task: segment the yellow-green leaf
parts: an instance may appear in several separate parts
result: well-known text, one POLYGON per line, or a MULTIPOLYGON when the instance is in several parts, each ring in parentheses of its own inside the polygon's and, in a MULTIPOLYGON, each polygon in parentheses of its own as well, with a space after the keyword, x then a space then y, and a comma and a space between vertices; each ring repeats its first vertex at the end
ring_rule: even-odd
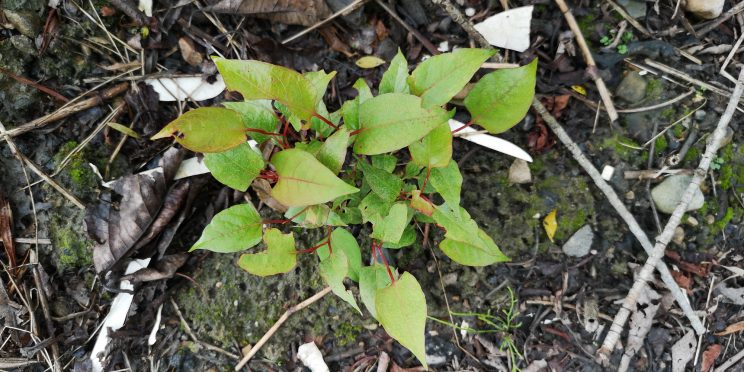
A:
POLYGON ((261 155, 252 149, 248 143, 244 143, 236 147, 226 151, 218 153, 211 153, 205 154, 204 163, 210 171, 214 178, 226 185, 237 190, 245 192, 252 182, 259 174, 264 167, 264 161, 261 155))
POLYGON ((435 168, 431 170, 429 181, 431 185, 443 198, 449 207, 456 211, 460 203, 460 197, 463 179, 457 164, 454 160, 450 160, 449 164, 442 168, 435 168))
POLYGON ((330 287, 334 294, 335 294, 354 308, 361 314, 361 312, 351 291, 347 290, 343 283, 344 278, 347 276, 349 269, 349 264, 346 255, 342 249, 335 249, 332 253, 320 262, 319 267, 321 276, 330 287))
POLYGON ((484 62, 494 54, 494 50, 463 48, 450 53, 446 53, 431 57, 419 64, 408 79, 411 93, 421 97, 423 101, 423 107, 441 106, 445 104, 466 85, 484 62))
POLYGON ((259 276, 267 276, 285 273, 293 269, 296 264, 296 260, 297 254, 295 248, 295 241, 292 233, 284 234, 279 230, 274 228, 269 228, 265 233, 263 238, 267 248, 264 252, 252 254, 242 254, 239 260, 239 266, 251 274, 259 276))
MULTIPOLYGON (((372 264, 374 265, 362 267, 359 272, 359 291, 362 302, 374 318, 379 320, 377 316, 377 312, 375 306, 376 295, 378 290, 382 288, 387 287, 391 284, 391 280, 385 267, 380 264, 372 264)), ((391 267, 391 271, 396 270, 391 267)))
POLYGON ((137 132, 130 128, 124 125, 118 123, 112 122, 107 122, 107 125, 112 128, 128 136, 129 136, 139 140, 140 136, 137 132))
POLYGON ((272 155, 271 162, 280 178, 272 190, 272 197, 282 204, 290 207, 320 204, 330 201, 340 196, 358 192, 359 190, 340 179, 335 174, 309 153, 298 149, 288 149, 272 155))
POLYGON ((334 174, 338 174, 341 170, 346 157, 347 149, 350 137, 350 134, 344 125, 327 138, 322 145, 317 155, 318 160, 331 170, 334 174))
MULTIPOLYGON (((270 100, 252 100, 254 101, 232 102, 223 102, 222 104, 227 108, 235 111, 239 113, 243 121, 245 128, 261 130, 267 132, 275 132, 279 124, 279 120, 275 114, 270 100)), ((260 144, 275 137, 248 130, 246 134, 260 144)))
POLYGON ((382 59, 378 57, 374 56, 365 56, 360 58, 356 61, 356 65, 361 68, 366 69, 370 69, 375 68, 385 63, 386 62, 382 59))
POLYGON ((426 299, 419 283, 410 273, 404 272, 401 277, 388 287, 380 289, 376 292, 375 304, 377 318, 390 336, 413 353, 423 365, 424 369, 428 369, 425 356, 425 325, 427 316, 426 299))
POLYGON ((480 79, 466 97, 464 103, 472 117, 472 122, 481 126, 492 133, 501 133, 511 128, 524 118, 531 105, 535 90, 536 78, 537 58, 529 64, 518 68, 497 70, 486 75, 480 79))
POLYGON ((398 52, 391 62, 389 68, 383 75, 379 85, 379 94, 392 93, 411 93, 407 83, 407 79, 409 75, 408 68, 408 64, 405 57, 399 49, 398 52))
POLYGON ((231 207, 215 215, 205 229, 197 242, 191 247, 190 251, 198 249, 203 249, 221 253, 231 253, 241 251, 254 246, 261 241, 262 229, 262 218, 252 204, 239 204, 231 207))
MULTIPOLYGON (((331 245, 334 253, 338 250, 343 251, 348 261, 348 277, 352 280, 358 282, 359 280, 359 273, 362 263, 361 250, 354 236, 348 231, 342 228, 335 228, 331 235, 331 245)), ((321 261, 325 260, 330 254, 329 246, 323 246, 316 251, 321 261)))
POLYGON ((396 203, 391 208, 387 216, 374 224, 371 236, 372 238, 395 244, 399 242, 402 235, 409 221, 408 216, 408 208, 406 204, 402 203, 396 203))
POLYGON ((550 241, 554 243, 554 237, 558 226, 557 219, 557 209, 553 209, 550 213, 547 214, 543 220, 543 226, 550 241))
POLYGON ((399 150, 424 137, 435 128, 444 123, 450 118, 450 113, 439 107, 434 107, 427 109, 421 107, 421 99, 416 96, 398 93, 390 93, 375 97, 364 102, 359 109, 359 122, 361 130, 357 135, 353 150, 358 154, 373 155, 399 150))
POLYGON ((449 208, 442 206, 436 206, 432 216, 435 222, 446 230, 444 239, 440 244, 440 249, 455 262, 469 266, 484 266, 499 262, 504 262, 510 260, 500 250, 491 238, 477 226, 477 224, 463 208, 456 206, 449 208))
POLYGON ((230 60, 222 58, 214 58, 215 63, 225 82, 228 89, 240 92, 245 100, 270 99, 281 103, 301 119, 307 121, 315 114, 318 103, 321 98, 318 94, 318 89, 303 75, 293 70, 280 66, 253 60, 230 60))
POLYGON ((185 113, 170 123, 150 139, 154 140, 174 136, 177 142, 192 151, 205 153, 225 151, 246 142, 246 134, 241 116, 236 112, 230 109, 215 107, 202 107, 185 113))
POLYGON ((452 157, 452 134, 449 126, 447 122, 443 122, 423 138, 409 145, 409 149, 411 156, 411 160, 416 164, 423 167, 434 168, 446 167, 449 164, 452 157))

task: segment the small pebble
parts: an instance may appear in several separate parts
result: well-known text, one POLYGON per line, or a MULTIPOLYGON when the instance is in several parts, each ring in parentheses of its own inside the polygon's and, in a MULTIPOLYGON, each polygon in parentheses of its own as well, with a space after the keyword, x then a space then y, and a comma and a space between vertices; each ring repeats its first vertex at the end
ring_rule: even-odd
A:
POLYGON ((605 165, 602 171, 601 177, 606 181, 610 181, 611 180, 615 170, 615 168, 611 166, 607 165, 605 165))
POLYGON ((672 240, 675 244, 680 245, 684 242, 685 235, 685 231, 682 227, 678 226, 679 227, 676 227, 673 235, 672 240))
POLYGON ((625 198, 629 200, 633 200, 635 197, 635 195, 633 191, 629 191, 625 194, 625 198))
POLYGON ((707 215, 705 218, 708 225, 715 223, 715 217, 712 215, 707 215))
POLYGON ((685 9, 696 16, 705 19, 713 19, 717 17, 722 13, 725 1, 726 0, 688 0, 685 4, 685 9))
POLYGON ((686 223, 689 225, 693 227, 697 227, 699 224, 699 222, 694 217, 688 216, 686 223))
POLYGON ((532 182, 531 173, 528 164, 526 161, 519 159, 515 159, 509 169, 508 175, 508 179, 509 183, 516 184, 523 184, 532 182))
POLYGON ((697 110, 694 115, 695 119, 698 121, 703 121, 705 118, 707 114, 708 113, 704 110, 697 110))
POLYGON ((465 12, 466 16, 471 17, 474 15, 475 15, 476 12, 474 8, 469 8, 471 7, 467 8, 466 7, 465 12))

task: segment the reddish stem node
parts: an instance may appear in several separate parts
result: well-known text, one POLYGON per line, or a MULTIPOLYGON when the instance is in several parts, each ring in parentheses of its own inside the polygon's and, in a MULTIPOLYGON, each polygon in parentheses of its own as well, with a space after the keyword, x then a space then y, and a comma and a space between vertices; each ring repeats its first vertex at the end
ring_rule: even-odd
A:
POLYGON ((391 283, 395 283, 395 279, 393 275, 389 265, 382 251, 382 246, 373 240, 372 245, 373 256, 375 253, 375 248, 377 253, 379 253, 381 259, 384 265, 391 280, 391 283))
POLYGON ((355 130, 351 132, 350 131, 350 136, 353 136, 358 134, 364 130, 364 128, 360 128, 360 129, 355 130))
POLYGON ((338 127, 330 121, 324 117, 316 113, 312 115, 319 119, 334 129, 338 129, 338 127))
POLYGON ((431 171, 431 167, 427 167, 427 171, 425 179, 423 183, 423 184, 421 192, 424 193, 425 193, 427 182, 428 184, 428 180, 430 177, 431 171))
POLYGON ((473 121, 471 120, 462 126, 452 131, 452 134, 454 134, 458 132, 467 127, 471 126, 473 123, 473 121))

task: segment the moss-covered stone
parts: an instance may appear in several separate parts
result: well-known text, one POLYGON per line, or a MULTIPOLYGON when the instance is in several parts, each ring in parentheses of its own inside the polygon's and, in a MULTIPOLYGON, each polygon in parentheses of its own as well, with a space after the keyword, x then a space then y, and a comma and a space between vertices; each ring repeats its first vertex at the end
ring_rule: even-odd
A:
MULTIPOLYGON (((97 176, 89 165, 92 162, 97 163, 92 157, 92 152, 89 147, 84 147, 82 150, 70 157, 67 164, 60 175, 60 180, 63 185, 69 188, 72 193, 79 197, 84 198, 90 195, 97 186, 98 182, 97 176)), ((56 166, 60 166, 64 160, 79 144, 75 141, 69 141, 61 146, 57 153, 53 158, 56 166)))
POLYGON ((61 213, 52 215, 50 221, 50 231, 52 243, 52 249, 51 253, 52 261, 59 271, 74 270, 92 265, 92 242, 88 239, 83 227, 84 212, 74 209, 64 208, 65 214, 61 213))

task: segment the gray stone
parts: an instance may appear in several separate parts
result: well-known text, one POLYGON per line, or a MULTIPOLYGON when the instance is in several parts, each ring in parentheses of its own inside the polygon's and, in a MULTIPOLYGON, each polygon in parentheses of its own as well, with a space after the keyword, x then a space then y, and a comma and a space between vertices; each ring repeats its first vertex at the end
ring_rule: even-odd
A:
MULTIPOLYGON (((665 180, 660 184, 653 188, 651 192, 652 198, 656 206, 657 210, 663 213, 671 214, 679 203, 692 178, 690 175, 672 175, 665 180)), ((698 188, 687 208, 687 212, 699 209, 703 206, 705 200, 702 192, 698 188)))
POLYGON ((706 19, 713 19, 717 17, 722 13, 725 1, 726 0, 687 0, 685 4, 685 9, 689 12, 701 18, 706 19))
POLYGON ((628 13, 632 17, 636 19, 643 19, 646 15, 646 1, 630 0, 619 0, 618 3, 623 6, 623 7, 628 13))
POLYGON ((582 257, 587 255, 590 251, 594 238, 594 234, 590 225, 585 225, 574 233, 563 246, 562 249, 565 254, 572 257, 582 257))
POLYGON ((508 175, 508 179, 509 183, 516 184, 523 184, 532 182, 531 174, 528 163, 526 161, 519 159, 515 159, 509 169, 508 175))
POLYGON ((626 74, 616 90, 615 95, 630 103, 636 103, 640 101, 644 98, 646 93, 647 81, 637 72, 633 71, 626 74))

